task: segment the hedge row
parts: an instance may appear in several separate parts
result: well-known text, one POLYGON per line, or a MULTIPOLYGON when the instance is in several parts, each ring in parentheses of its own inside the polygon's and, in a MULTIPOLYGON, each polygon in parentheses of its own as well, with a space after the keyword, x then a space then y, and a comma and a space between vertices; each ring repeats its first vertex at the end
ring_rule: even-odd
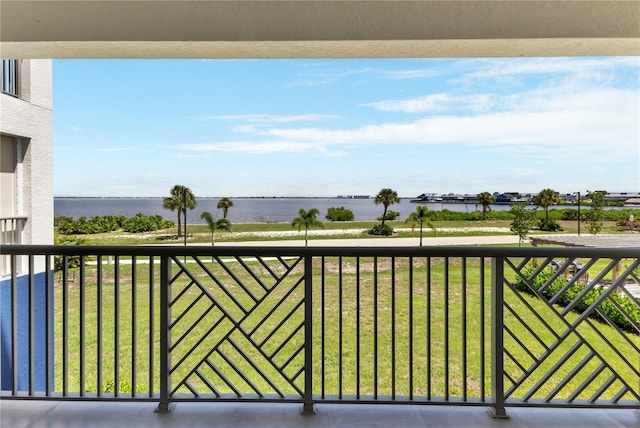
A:
POLYGON ((70 217, 62 216, 54 218, 54 226, 58 228, 58 232, 63 235, 86 234, 91 234, 111 232, 122 229, 126 232, 130 232, 134 233, 151 231, 173 227, 175 223, 169 220, 165 220, 159 215, 155 215, 147 216, 140 213, 130 218, 120 215, 93 216, 90 220, 83 216, 75 220, 70 217))
MULTIPOLYGON (((429 211, 429 217, 431 221, 456 221, 469 220, 473 221, 482 220, 482 211, 463 212, 451 211, 447 209, 429 211)), ((615 221, 628 220, 632 213, 636 219, 640 219, 640 210, 628 208, 603 210, 603 221, 615 221)), ((578 217, 578 210, 573 208, 568 208, 564 209, 549 209, 549 219, 553 221, 565 220, 572 221, 577 221, 578 217)), ((509 210, 491 210, 486 213, 486 220, 513 220, 514 216, 509 210)), ((582 209, 580 213, 581 220, 588 221, 588 217, 589 209, 582 209)), ((544 210, 538 208, 536 212, 538 219, 543 219, 545 216, 544 210)))

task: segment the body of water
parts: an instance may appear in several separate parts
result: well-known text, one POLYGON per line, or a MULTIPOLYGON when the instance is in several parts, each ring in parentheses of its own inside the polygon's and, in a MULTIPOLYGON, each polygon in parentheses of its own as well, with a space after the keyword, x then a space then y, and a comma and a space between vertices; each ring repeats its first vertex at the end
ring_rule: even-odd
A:
MULTIPOLYGON (((323 198, 231 198, 234 205, 228 212, 228 218, 233 223, 289 222, 298 215, 299 208, 308 209, 315 208, 320 211, 320 220, 324 220, 328 208, 342 206, 352 211, 357 221, 373 221, 383 213, 383 206, 374 204, 373 199, 323 198)), ((55 197, 54 202, 54 215, 77 218, 83 216, 90 218, 94 216, 115 215, 133 216, 137 213, 148 215, 158 214, 167 219, 177 221, 177 214, 162 207, 162 198, 73 198, 55 197)), ((222 218, 222 212, 215 207, 220 198, 198 198, 197 208, 188 212, 188 223, 195 224, 204 223, 200 218, 201 212, 208 211, 218 218, 222 218)), ((480 204, 451 204, 431 203, 426 205, 431 210, 447 209, 452 211, 471 212, 483 209, 480 204)), ((404 219, 419 206, 408 198, 388 208, 400 213, 400 219, 404 219)), ((509 205, 492 205, 493 210, 509 210, 509 205)))

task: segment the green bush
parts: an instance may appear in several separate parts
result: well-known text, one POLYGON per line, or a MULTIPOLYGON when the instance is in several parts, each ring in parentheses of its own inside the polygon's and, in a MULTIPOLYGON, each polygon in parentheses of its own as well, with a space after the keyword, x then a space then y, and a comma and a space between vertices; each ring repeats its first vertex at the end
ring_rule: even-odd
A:
POLYGON ((325 218, 330 221, 353 221, 355 217, 352 211, 344 208, 343 206, 339 207, 332 207, 328 208, 325 218))
MULTIPOLYGON (((628 208, 624 208, 620 209, 613 209, 603 210, 603 221, 615 221, 628 220, 631 214, 633 214, 635 218, 640 218, 640 210, 628 208)), ((558 220, 578 221, 578 210, 574 208, 569 208, 562 210, 558 220)), ((591 208, 585 208, 581 210, 581 220, 585 221, 588 220, 589 213, 591 212, 591 208)), ((556 218, 558 210, 549 210, 550 218, 556 218)))
MULTIPOLYGON (((384 220, 387 221, 392 221, 397 219, 400 215, 400 213, 392 210, 389 210, 384 217, 384 220)), ((382 221, 383 219, 383 217, 381 216, 377 218, 378 221, 382 221)))
POLYGON ((171 221, 166 221, 159 215, 146 216, 141 213, 138 213, 124 222, 123 229, 126 232, 137 233, 153 231, 171 227, 175 224, 171 221))
MULTIPOLYGON (((487 212, 486 219, 489 220, 512 220, 514 219, 514 215, 509 211, 492 211, 494 210, 487 212)), ((479 215, 479 219, 482 219, 481 212, 478 212, 479 215)))
POLYGON ((132 218, 128 219, 124 216, 118 215, 95 216, 89 219, 83 216, 75 220, 69 217, 63 216, 54 218, 54 225, 58 228, 58 232, 63 235, 86 234, 91 234, 111 232, 121 229, 133 232, 140 232, 151 231, 170 227, 174 226, 174 222, 164 220, 160 215, 145 216, 139 213, 132 218))
MULTIPOLYGON (((78 268, 80 265, 80 256, 66 256, 66 267, 65 264, 65 259, 62 255, 58 255, 54 257, 54 271, 56 272, 64 270, 65 268, 68 269, 78 268)), ((83 241, 64 238, 65 239, 56 239, 56 245, 82 245, 83 241)))
POLYGON ((550 218, 548 219, 543 219, 539 220, 538 224, 538 228, 542 231, 545 231, 554 232, 563 230, 561 226, 554 220, 550 218))
POLYGON ((387 224, 383 225, 380 224, 373 227, 372 229, 368 230, 369 235, 384 236, 391 236, 393 233, 393 228, 388 225, 387 224))
POLYGON ((604 210, 604 221, 613 221, 628 220, 633 213, 635 219, 640 219, 640 210, 636 209, 624 208, 622 209, 616 209, 604 210))
POLYGON ((54 227, 59 227, 68 224, 69 222, 73 222, 73 218, 66 216, 59 216, 54 218, 54 227))
MULTIPOLYGON (((577 221, 578 219, 578 210, 576 209, 566 209, 562 211, 562 213, 561 220, 572 221, 577 221)), ((581 217, 584 218, 584 216, 581 212, 581 217)))
MULTIPOLYGON (((482 212, 477 210, 470 212, 465 212, 451 211, 447 209, 444 209, 440 211, 429 211, 429 219, 432 221, 478 221, 482 220, 482 212)), ((486 220, 513 220, 514 216, 508 211, 499 211, 493 210, 486 213, 486 220)))
MULTIPOLYGON (((620 328, 635 334, 639 333, 633 323, 628 320, 633 320, 636 324, 640 324, 640 309, 636 303, 626 295, 620 295, 613 293, 600 303, 600 308, 604 315, 620 328), (622 308, 626 315, 618 310, 612 301, 622 308)), ((591 306, 606 290, 601 287, 595 287, 590 290, 574 305, 573 310, 581 314, 591 306)), ((574 283, 561 295, 557 298, 556 303, 561 306, 566 306, 584 291, 584 285, 574 283)), ((562 278, 558 277, 541 292, 546 299, 552 299, 568 283, 562 278)), ((532 279, 532 288, 538 290, 553 277, 554 271, 550 269, 545 269, 532 279)), ((535 294, 522 277, 518 277, 515 286, 518 290, 531 294, 535 294)), ((522 274, 526 277, 531 276, 536 269, 532 267, 523 270, 522 274)), ((589 317, 603 321, 601 316, 594 312, 589 317)))

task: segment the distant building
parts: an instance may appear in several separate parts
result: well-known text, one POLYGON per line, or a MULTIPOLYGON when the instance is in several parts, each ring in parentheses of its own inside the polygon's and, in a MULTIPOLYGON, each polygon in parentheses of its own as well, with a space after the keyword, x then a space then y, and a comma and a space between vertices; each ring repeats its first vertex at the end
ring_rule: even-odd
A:
POLYGON ((521 203, 523 202, 528 203, 528 199, 521 200, 520 193, 516 192, 512 192, 498 193, 497 192, 493 194, 496 199, 494 203, 500 205, 510 205, 516 203, 521 203))
POLYGON ((640 192, 614 192, 612 193, 606 193, 605 197, 605 201, 610 202, 625 202, 630 199, 640 198, 640 192))

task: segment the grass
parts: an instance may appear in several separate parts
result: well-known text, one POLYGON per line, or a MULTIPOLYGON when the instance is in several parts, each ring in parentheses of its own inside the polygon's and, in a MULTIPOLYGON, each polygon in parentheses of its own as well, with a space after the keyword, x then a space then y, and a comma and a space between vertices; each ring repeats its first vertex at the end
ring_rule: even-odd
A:
MULTIPOLYGON (((119 231, 99 234, 66 236, 70 239, 79 239, 83 244, 92 245, 133 245, 175 243, 182 243, 182 237, 178 241, 176 228, 172 228, 148 233, 130 233, 119 231)), ((213 235, 216 243, 249 241, 274 240, 273 236, 261 234, 268 232, 290 232, 297 231, 288 223, 240 223, 232 225, 232 232, 218 231, 213 235)), ((501 233, 491 232, 468 231, 464 228, 490 228, 500 227, 508 230, 511 224, 508 220, 483 220, 479 221, 445 221, 433 222, 438 230, 436 235, 441 237, 452 236, 468 236, 495 235, 501 233), (449 229, 460 229, 455 232, 449 229)), ((369 235, 365 232, 375 225, 376 221, 354 221, 352 222, 323 222, 324 229, 313 229, 315 233, 321 233, 311 237, 311 239, 351 237, 378 239, 392 239, 393 237, 383 238, 369 235), (333 231, 344 231, 343 235, 336 235, 333 231), (323 236, 322 231, 328 232, 323 236)), ((211 244, 211 233, 205 225, 188 225, 188 243, 211 244)), ((563 228, 563 233, 577 233, 577 223, 569 221, 559 221, 563 228)), ((411 229, 410 225, 400 220, 386 222, 395 229, 411 229)), ((393 236, 397 237, 419 237, 419 232, 417 228, 413 231, 400 231, 393 236)), ((276 239, 287 240, 303 240, 304 231, 288 236, 280 236, 276 239)), ((605 222, 603 233, 616 233, 615 222, 605 222)), ((422 233, 424 237, 435 236, 429 228, 422 233)), ((549 233, 533 230, 531 234, 544 234, 549 233)), ((587 233, 586 227, 583 223, 583 233, 587 233)))
MULTIPOLYGON (((482 398, 490 395, 490 266, 485 266, 482 283, 479 260, 441 259, 331 258, 314 260, 313 295, 314 394, 482 398)), ((172 286, 172 383, 178 393, 208 392, 207 378, 219 393, 234 394, 233 384, 245 394, 255 388, 265 394, 281 392, 295 395, 305 384, 300 370, 303 362, 303 330, 297 330, 304 318, 301 263, 286 276, 287 267, 278 261, 246 262, 249 272, 236 263, 212 263, 208 260, 202 265, 188 264, 192 278, 180 273, 172 286), (251 340, 264 345, 258 351, 233 323, 242 319, 242 329, 251 333, 251 340), (268 379, 259 374, 249 359, 261 367, 268 379), (197 287, 192 279, 199 280, 204 288, 197 287), (212 308, 208 295, 218 302, 212 308)), ((66 289, 57 281, 55 289, 56 389, 81 390, 80 379, 86 378, 86 392, 119 390, 121 394, 158 392, 159 382, 159 268, 150 273, 149 264, 140 263, 133 269, 131 265, 113 266, 86 266, 84 289, 70 281, 66 289), (64 383, 63 341, 66 345, 68 383, 64 383)), ((569 312, 563 321, 540 300, 524 294, 520 297, 505 286, 505 299, 516 314, 505 310, 505 345, 509 352, 505 362, 507 388, 513 386, 512 380, 523 378, 510 396, 522 398, 581 337, 605 357, 608 366, 578 398, 589 399, 614 370, 637 386, 638 379, 621 356, 610 350, 603 336, 631 362, 640 358, 631 344, 640 347, 638 335, 621 335, 611 327, 594 322, 582 324, 567 340, 554 349, 557 338, 578 316, 569 312), (550 356, 528 377, 523 370, 532 367, 536 359, 547 352, 550 356), (547 326, 534 313, 541 314, 547 326)), ((532 396, 543 400, 590 351, 584 344, 532 396)), ((566 398, 601 364, 596 356, 559 391, 557 396, 566 398)), ((609 399, 622 387, 618 380, 602 396, 609 399)))

